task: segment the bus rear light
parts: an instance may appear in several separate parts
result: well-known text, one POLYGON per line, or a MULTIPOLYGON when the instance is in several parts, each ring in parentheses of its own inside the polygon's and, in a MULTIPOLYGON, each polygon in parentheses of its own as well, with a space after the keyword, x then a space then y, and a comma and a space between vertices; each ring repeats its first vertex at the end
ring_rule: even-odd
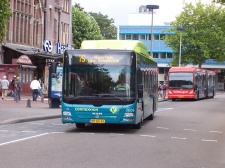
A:
POLYGON ((191 90, 189 94, 193 94, 194 93, 193 90, 192 91, 191 90))

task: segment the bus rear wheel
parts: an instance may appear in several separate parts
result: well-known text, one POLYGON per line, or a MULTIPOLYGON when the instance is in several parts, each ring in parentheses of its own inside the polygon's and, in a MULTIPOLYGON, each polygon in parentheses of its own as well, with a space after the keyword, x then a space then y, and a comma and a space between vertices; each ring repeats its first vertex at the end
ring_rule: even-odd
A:
POLYGON ((83 123, 76 123, 76 127, 79 128, 85 128, 85 124, 83 123))

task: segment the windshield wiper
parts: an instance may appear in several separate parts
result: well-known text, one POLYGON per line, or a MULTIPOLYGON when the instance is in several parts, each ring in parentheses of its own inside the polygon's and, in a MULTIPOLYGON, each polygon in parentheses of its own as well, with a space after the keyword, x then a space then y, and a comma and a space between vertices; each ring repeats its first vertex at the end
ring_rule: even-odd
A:
POLYGON ((117 96, 113 94, 93 94, 94 96, 103 97, 114 97, 120 100, 125 101, 125 100, 120 97, 117 96))

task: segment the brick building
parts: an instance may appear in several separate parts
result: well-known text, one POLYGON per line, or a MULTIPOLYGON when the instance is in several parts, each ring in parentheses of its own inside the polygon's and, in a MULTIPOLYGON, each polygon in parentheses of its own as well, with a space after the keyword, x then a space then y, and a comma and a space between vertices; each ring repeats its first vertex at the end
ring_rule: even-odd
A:
POLYGON ((71 0, 9 0, 12 13, 12 16, 9 20, 7 28, 6 40, 0 47, 0 80, 5 74, 10 81, 14 75, 20 76, 22 83, 26 85, 36 76, 39 78, 43 78, 46 76, 45 71, 48 62, 52 61, 63 53, 63 50, 67 47, 71 45, 72 39, 71 35, 72 30, 71 25, 71 0), (4 66, 8 64, 20 64, 19 69, 13 69, 12 66, 4 66), (25 58, 29 59, 31 60, 22 60, 25 58))

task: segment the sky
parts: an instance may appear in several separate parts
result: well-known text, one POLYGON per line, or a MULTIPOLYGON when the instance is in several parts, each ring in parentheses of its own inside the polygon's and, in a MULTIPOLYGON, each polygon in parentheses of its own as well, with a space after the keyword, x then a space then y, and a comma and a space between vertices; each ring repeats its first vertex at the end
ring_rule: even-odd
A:
MULTIPOLYGON (((157 17, 158 24, 159 23, 170 22, 175 20, 176 15, 180 14, 182 10, 184 0, 72 0, 72 6, 76 3, 80 3, 81 7, 83 7, 85 11, 90 12, 100 13, 104 15, 107 15, 109 19, 110 18, 114 19, 115 23, 116 26, 123 25, 128 25, 129 20, 128 18, 129 14, 133 14, 138 12, 138 10, 139 6, 144 5, 159 5, 159 9, 155 10, 157 17)), ((208 3, 212 1, 210 0, 185 0, 185 2, 190 2, 195 3, 199 1, 203 3, 208 3)))

